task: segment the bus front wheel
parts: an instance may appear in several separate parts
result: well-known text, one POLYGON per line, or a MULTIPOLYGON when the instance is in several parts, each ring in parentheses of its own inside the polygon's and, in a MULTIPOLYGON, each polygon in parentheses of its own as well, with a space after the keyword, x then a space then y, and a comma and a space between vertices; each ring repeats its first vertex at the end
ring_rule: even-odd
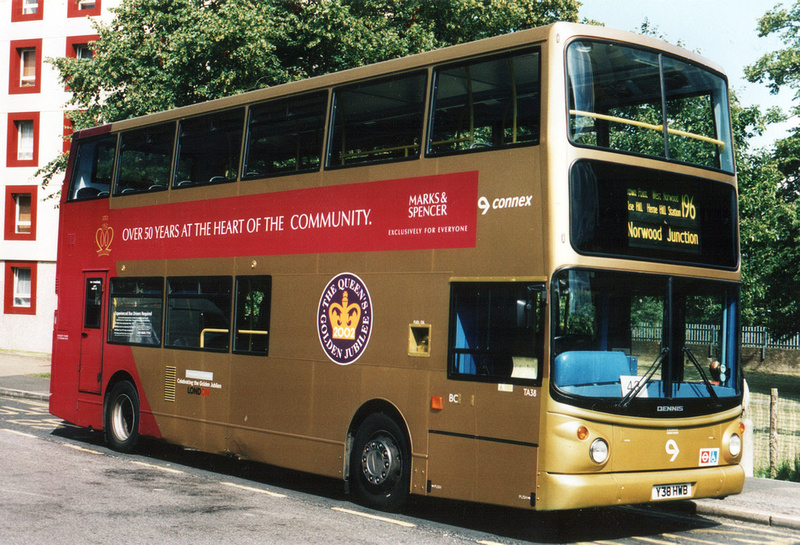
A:
POLYGON ((366 505, 373 508, 390 511, 398 508, 408 496, 410 483, 410 453, 405 433, 393 419, 382 413, 374 413, 367 417, 359 427, 354 440, 351 458, 350 475, 351 485, 359 500, 366 505))
POLYGON ((106 440, 113 449, 122 452, 131 452, 139 438, 139 399, 135 387, 128 381, 123 381, 116 384, 109 395, 106 403, 105 420, 105 432, 106 440))

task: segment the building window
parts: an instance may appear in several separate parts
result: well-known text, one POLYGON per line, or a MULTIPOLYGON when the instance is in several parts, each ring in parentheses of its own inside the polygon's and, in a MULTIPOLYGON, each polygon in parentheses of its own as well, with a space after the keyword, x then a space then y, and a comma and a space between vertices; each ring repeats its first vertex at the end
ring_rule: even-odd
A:
POLYGON ((16 194, 12 195, 15 208, 14 219, 15 217, 15 232, 18 234, 30 234, 31 230, 31 195, 27 193, 25 194, 16 194))
POLYGON ((36 49, 32 48, 27 48, 23 49, 19 49, 18 53, 20 57, 20 87, 31 87, 35 85, 36 81, 36 49))
POLYGON ((41 39, 33 40, 19 40, 10 42, 9 83, 9 94, 39 93, 41 88, 42 44, 41 39))
POLYGON ((101 12, 101 0, 68 0, 67 17, 78 17, 99 16, 101 12))
POLYGON ((93 57, 93 42, 95 42, 99 39, 99 35, 94 34, 92 35, 71 36, 66 38, 66 56, 73 58, 91 60, 93 57))
POLYGON ((34 129, 32 120, 20 120, 15 122, 17 133, 17 159, 21 161, 33 160, 34 142, 34 129))
POLYGON ((5 287, 4 310, 5 314, 28 314, 32 315, 36 313, 36 286, 37 264, 33 262, 6 262, 5 271, 5 287))
POLYGON ((91 60, 93 56, 93 51, 88 44, 76 44, 72 47, 74 47, 75 57, 79 59, 91 60))
POLYGON ((43 20, 43 6, 44 0, 12 0, 12 5, 11 22, 20 22, 34 20, 43 20))
POLYGON ((13 303, 14 307, 30 308, 31 302, 31 269, 28 267, 13 267, 12 269, 14 278, 13 295, 14 296, 13 303))
POLYGON ((4 235, 5 240, 35 240, 36 236, 37 191, 38 187, 34 185, 15 186, 6 186, 5 226, 4 235))
POLYGON ((39 112, 24 112, 20 113, 8 113, 7 142, 7 167, 38 166, 39 112))

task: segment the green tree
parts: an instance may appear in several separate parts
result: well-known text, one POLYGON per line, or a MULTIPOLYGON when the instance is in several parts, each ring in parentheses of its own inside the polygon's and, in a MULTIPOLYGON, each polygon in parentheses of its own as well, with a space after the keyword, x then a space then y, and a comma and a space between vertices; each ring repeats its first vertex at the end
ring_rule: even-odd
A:
MULTIPOLYGON (((70 117, 76 129, 106 123, 362 65, 563 20, 577 21, 579 1, 573 0, 394 0, 124 0, 116 10, 113 22, 95 24, 98 36, 92 61, 70 58, 50 59, 72 92, 70 117)), ((66 156, 59 156, 40 171, 45 185, 66 165, 66 156)))
MULTIPOLYGON (((789 10, 780 5, 767 12, 759 21, 758 34, 763 37, 773 34, 779 35, 785 47, 763 56, 752 65, 745 68, 745 75, 750 82, 766 84, 772 93, 778 93, 781 89, 788 88, 795 91, 794 104, 789 114, 800 116, 800 1, 796 1, 789 10)), ((800 195, 800 129, 794 129, 789 136, 776 142, 774 155, 784 176, 781 196, 787 200, 796 200, 800 195)))
MULTIPOLYGON (((749 288, 745 292, 754 320, 766 324, 774 335, 788 335, 800 331, 800 194, 800 129, 795 129, 788 137, 778 140, 773 149, 742 153, 738 162, 742 227, 743 274, 749 288)), ((785 47, 765 55, 752 65, 745 68, 746 77, 753 83, 765 83, 774 94, 783 88, 795 89, 795 103, 790 114, 800 115, 800 26, 800 0, 788 9, 778 6, 767 12, 759 21, 759 36, 779 35, 785 47)), ((765 119, 769 122, 781 119, 781 114, 771 110, 765 119)))

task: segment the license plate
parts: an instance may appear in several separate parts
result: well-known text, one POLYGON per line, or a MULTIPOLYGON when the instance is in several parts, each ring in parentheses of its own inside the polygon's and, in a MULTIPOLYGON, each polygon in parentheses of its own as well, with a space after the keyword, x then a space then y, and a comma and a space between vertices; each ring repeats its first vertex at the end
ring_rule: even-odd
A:
POLYGON ((652 490, 652 500, 666 500, 673 499, 690 498, 692 495, 691 484, 687 483, 683 483, 679 484, 655 485, 652 490))

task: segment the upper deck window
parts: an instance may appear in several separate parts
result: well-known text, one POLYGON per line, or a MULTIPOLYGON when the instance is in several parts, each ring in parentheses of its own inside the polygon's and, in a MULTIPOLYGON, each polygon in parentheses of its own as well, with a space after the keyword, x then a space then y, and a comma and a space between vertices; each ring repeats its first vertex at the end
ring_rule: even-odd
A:
POLYGON ((117 137, 113 135, 108 135, 103 137, 80 141, 77 148, 76 158, 74 164, 68 197, 69 201, 82 200, 103 197, 108 197, 110 191, 117 137))
POLYGON ((538 50, 526 51, 437 69, 434 74, 434 99, 431 128, 428 145, 428 154, 443 154, 474 150, 490 149, 525 144, 538 144, 540 121, 540 54, 538 50))
POLYGON ((180 122, 176 169, 173 183, 173 187, 187 187, 195 185, 228 182, 236 180, 239 163, 239 155, 242 138, 244 118, 244 108, 186 119, 180 122))
POLYGON ((732 151, 726 79, 721 76, 700 67, 655 51, 634 48, 618 44, 585 40, 571 42, 567 51, 569 130, 572 143, 651 156, 733 172, 734 167, 732 151))
POLYGON ((424 71, 362 83, 335 90, 333 107, 331 135, 327 163, 330 167, 418 158, 420 153, 424 112, 426 77, 424 71))
POLYGON ((327 101, 327 92, 322 92, 259 104, 250 108, 249 113, 247 148, 244 161, 242 179, 251 179, 284 174, 319 170, 320 165, 327 101))
POLYGON ((162 190, 168 188, 175 134, 175 123, 169 123, 124 132, 120 135, 118 176, 114 191, 114 195, 162 190))

